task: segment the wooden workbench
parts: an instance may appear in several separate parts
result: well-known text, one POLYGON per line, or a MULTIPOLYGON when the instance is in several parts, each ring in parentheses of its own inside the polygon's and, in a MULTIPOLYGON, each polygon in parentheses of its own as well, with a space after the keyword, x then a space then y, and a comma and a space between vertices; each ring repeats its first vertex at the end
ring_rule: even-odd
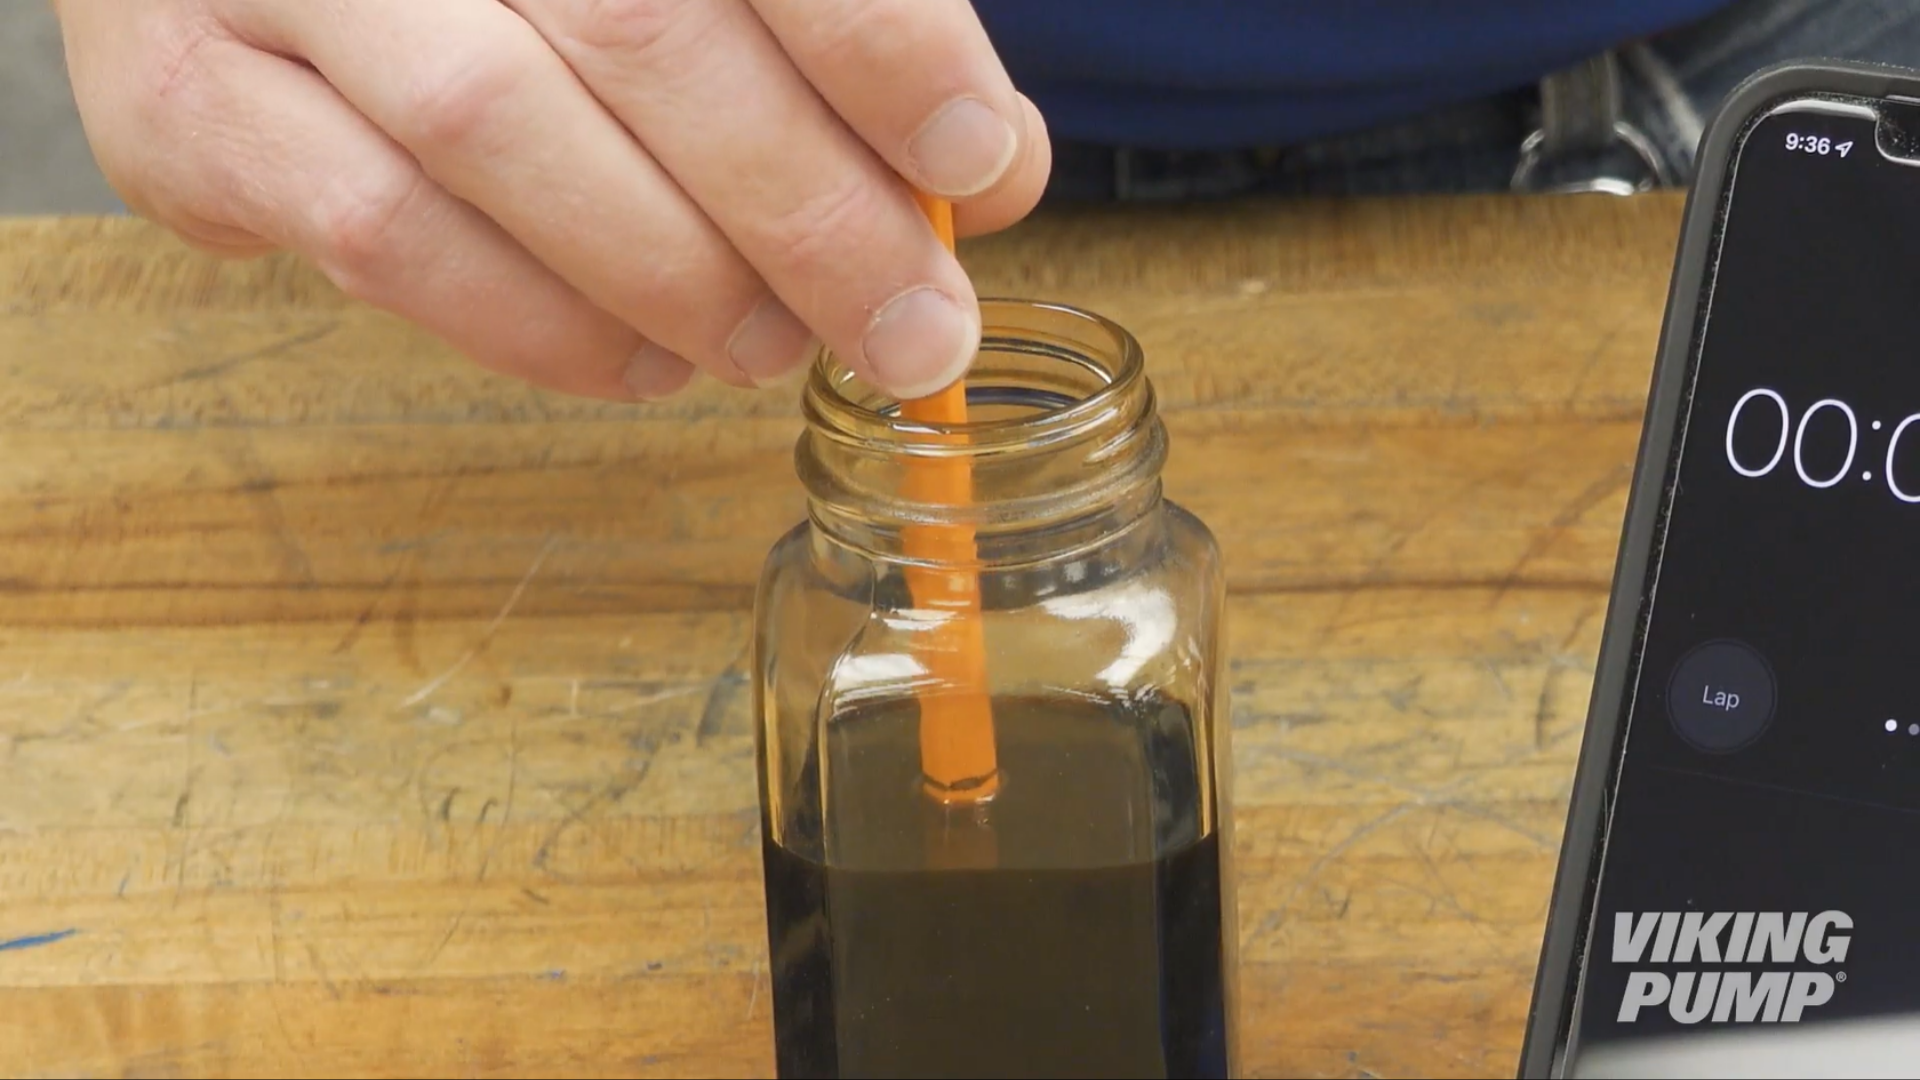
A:
MULTIPOLYGON (((135 221, 0 224, 0 1073, 9 1076, 770 1076, 772 1060, 745 661, 752 587, 766 547, 804 511, 789 455, 798 428, 792 398, 713 388, 644 410, 546 396, 485 374, 288 261, 217 265, 135 221)), ((1214 526, 1230 568, 1246 1066, 1251 1076, 1496 1076, 1513 1072, 1681 209, 1664 196, 1420 201, 1051 215, 963 251, 983 292, 1076 302, 1114 317, 1142 338, 1174 439, 1167 489, 1214 526)))

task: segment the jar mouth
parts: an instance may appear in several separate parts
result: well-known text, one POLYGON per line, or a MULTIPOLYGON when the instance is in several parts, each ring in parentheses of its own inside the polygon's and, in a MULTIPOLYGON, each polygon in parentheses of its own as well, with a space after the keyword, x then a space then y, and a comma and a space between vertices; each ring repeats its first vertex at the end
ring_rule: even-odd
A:
POLYGON ((1001 448, 1037 448, 1110 421, 1137 393, 1145 379, 1142 349, 1128 330, 1097 314, 1065 304, 985 297, 980 302, 983 326, 980 350, 965 379, 969 409, 969 422, 954 424, 915 420, 902 415, 900 401, 863 381, 830 351, 821 350, 809 377, 804 402, 810 424, 831 438, 865 443, 884 442, 896 453, 948 456, 961 444, 973 455, 1001 448))

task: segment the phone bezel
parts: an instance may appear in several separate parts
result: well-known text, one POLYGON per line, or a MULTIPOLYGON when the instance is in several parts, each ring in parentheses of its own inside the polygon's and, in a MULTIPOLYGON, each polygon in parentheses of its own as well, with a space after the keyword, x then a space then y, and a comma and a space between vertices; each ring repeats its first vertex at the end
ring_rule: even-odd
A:
POLYGON ((1705 130, 1697 157, 1696 177, 1688 194, 1615 569, 1581 751, 1578 759, 1519 1062, 1520 1079, 1557 1077, 1573 1026, 1581 958, 1589 938, 1606 836, 1607 805, 1616 786, 1626 733, 1624 701, 1639 663, 1650 599, 1647 588, 1678 463, 1675 459, 1710 304, 1713 276, 1737 165, 1736 154, 1750 128, 1789 100, 1824 95, 1864 99, 1920 98, 1920 70, 1836 60, 1806 60, 1773 65, 1748 78, 1726 98, 1705 130))

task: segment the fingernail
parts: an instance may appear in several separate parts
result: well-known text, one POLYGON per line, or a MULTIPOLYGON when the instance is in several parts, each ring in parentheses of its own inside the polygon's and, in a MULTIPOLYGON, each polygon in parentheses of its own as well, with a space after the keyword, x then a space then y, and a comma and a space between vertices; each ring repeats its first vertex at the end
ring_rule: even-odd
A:
POLYGON ((948 103, 928 121, 908 143, 908 153, 924 185, 933 194, 954 198, 971 196, 985 190, 998 181, 1012 163, 1017 149, 1017 136, 1012 126, 984 103, 974 98, 960 98, 948 103))
POLYGON ((807 346, 803 353, 804 362, 793 367, 779 376, 773 378, 756 380, 757 387, 764 390, 796 390, 803 386, 811 375, 814 367, 812 362, 819 352, 820 344, 818 340, 810 338, 807 346))
POLYGON ((813 334, 778 298, 768 297, 736 329, 728 344, 728 354, 734 365, 758 385, 765 386, 779 383, 795 369, 802 369, 812 352, 813 334))
POLYGON ((920 288, 899 296, 885 306, 867 330, 862 351, 876 379, 884 389, 905 401, 927 396, 946 388, 963 375, 978 351, 980 332, 979 320, 946 295, 932 288, 920 288))
POLYGON ((691 380, 694 373, 692 365, 676 354, 657 345, 648 342, 630 360, 623 376, 624 385, 640 401, 652 401, 671 396, 684 388, 691 380))

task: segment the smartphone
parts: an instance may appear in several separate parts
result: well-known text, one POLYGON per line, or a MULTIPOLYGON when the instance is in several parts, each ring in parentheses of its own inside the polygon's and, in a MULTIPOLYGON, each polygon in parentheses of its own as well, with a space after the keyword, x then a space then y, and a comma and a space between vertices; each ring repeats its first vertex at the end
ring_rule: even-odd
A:
POLYGON ((1824 61, 1769 68, 1736 90, 1707 129, 1686 213, 1518 1075, 1522 1077, 1920 1076, 1920 72, 1824 61))

